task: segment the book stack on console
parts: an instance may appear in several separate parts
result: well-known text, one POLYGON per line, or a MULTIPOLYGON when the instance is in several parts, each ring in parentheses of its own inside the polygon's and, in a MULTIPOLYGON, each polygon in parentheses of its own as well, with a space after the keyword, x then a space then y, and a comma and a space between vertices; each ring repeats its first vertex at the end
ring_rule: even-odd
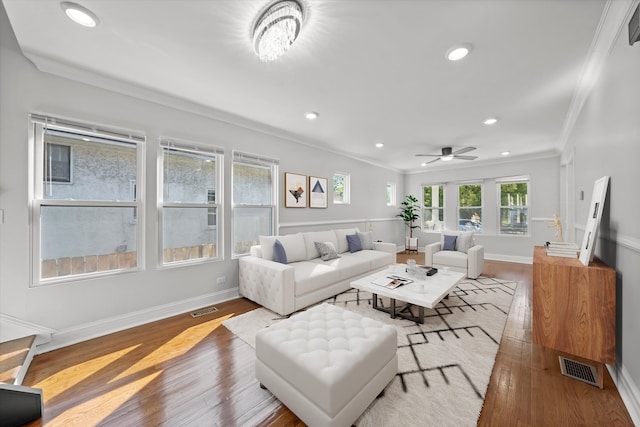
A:
POLYGON ((552 256, 572 258, 578 258, 579 254, 579 247, 576 243, 554 242, 546 242, 546 252, 548 256, 552 256))

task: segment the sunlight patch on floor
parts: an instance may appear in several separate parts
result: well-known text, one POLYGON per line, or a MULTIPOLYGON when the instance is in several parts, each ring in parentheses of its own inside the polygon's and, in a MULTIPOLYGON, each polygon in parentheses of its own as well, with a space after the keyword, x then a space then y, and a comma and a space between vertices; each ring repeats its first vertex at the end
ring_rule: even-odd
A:
POLYGON ((33 387, 41 388, 46 391, 44 394, 44 401, 46 402, 54 398, 59 394, 70 389, 85 380, 96 372, 106 367, 141 346, 138 344, 106 355, 77 364, 57 372, 49 377, 33 385, 33 387))
POLYGON ((223 321, 233 316, 231 313, 230 315, 218 317, 207 322, 200 323, 184 330, 164 344, 160 346, 116 376, 110 382, 120 380, 130 375, 134 375, 146 369, 152 368, 156 369, 160 368, 162 364, 174 358, 182 356, 198 344, 212 332, 220 326, 223 321))
MULTIPOLYGON (((158 371, 134 381, 130 382, 126 382, 123 386, 114 388, 108 392, 102 393, 97 395, 93 398, 72 407, 57 417, 63 417, 65 421, 74 420, 71 424, 76 425, 87 425, 85 420, 89 419, 92 425, 97 425, 119 408, 128 400, 139 392, 160 375, 163 371, 158 371)), ((55 424, 55 419, 53 419, 51 424, 55 424)))

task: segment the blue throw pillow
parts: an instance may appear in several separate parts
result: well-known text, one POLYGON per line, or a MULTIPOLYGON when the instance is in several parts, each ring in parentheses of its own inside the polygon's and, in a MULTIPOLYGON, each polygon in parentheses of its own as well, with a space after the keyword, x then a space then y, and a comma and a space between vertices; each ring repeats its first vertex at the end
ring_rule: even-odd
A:
POLYGON ((363 250, 362 249, 362 245, 359 236, 356 234, 352 235, 348 235, 346 236, 348 244, 349 250, 352 253, 363 250))
POLYGON ((287 258, 285 250, 282 244, 279 240, 276 239, 274 243, 273 251, 274 257, 274 261, 279 263, 286 264, 287 264, 287 258))
POLYGON ((443 250, 446 251, 455 251, 455 247, 457 236, 445 235, 444 236, 444 245, 443 250))

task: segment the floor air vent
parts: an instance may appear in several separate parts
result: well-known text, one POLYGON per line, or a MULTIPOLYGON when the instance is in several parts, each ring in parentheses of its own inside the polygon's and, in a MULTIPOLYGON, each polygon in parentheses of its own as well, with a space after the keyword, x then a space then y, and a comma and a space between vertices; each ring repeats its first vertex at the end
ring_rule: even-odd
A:
POLYGON ((559 356, 560 366, 562 374, 569 377, 573 378, 598 387, 598 374, 596 368, 576 361, 559 356))
POLYGON ((194 318, 198 317, 215 312, 219 311, 218 310, 215 306, 209 306, 211 307, 206 307, 202 309, 192 312, 191 315, 194 318))

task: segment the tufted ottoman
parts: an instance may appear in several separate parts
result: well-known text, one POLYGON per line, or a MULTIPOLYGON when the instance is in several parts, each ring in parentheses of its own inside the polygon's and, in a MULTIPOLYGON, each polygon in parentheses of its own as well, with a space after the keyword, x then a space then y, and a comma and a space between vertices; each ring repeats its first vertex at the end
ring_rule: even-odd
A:
POLYGON ((256 336, 256 376, 259 381, 309 426, 350 426, 394 377, 397 372, 397 336, 394 328, 374 320, 329 304, 321 304, 262 330, 256 336))

